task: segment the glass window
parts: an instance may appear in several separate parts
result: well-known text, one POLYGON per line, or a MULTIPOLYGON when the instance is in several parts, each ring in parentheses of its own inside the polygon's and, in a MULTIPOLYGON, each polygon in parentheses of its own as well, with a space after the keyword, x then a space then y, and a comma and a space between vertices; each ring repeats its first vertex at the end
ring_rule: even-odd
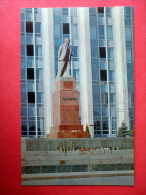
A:
POLYGON ((27 91, 30 92, 34 91, 35 89, 35 85, 33 84, 27 84, 27 91))
POLYGON ((55 38, 60 38, 61 32, 61 24, 57 23, 54 25, 54 30, 55 38))
POLYGON ((42 32, 41 25, 42 25, 41 22, 35 22, 35 33, 41 33, 42 32))
POLYGON ((108 40, 112 40, 113 38, 113 30, 112 25, 107 25, 107 38, 108 40))
POLYGON ((27 79, 34 79, 34 68, 27 68, 27 79))
POLYGON ((96 62, 92 62, 92 69, 99 69, 99 64, 96 62))
POLYGON ((24 32, 24 23, 25 22, 21 21, 21 32, 24 32))
POLYGON ((99 47, 99 50, 100 58, 106 58, 106 48, 104 47, 99 47))
POLYGON ((26 32, 29 33, 33 33, 33 22, 31 21, 26 21, 26 32))
POLYGON ((111 7, 107 7, 105 8, 106 10, 106 16, 109 17, 111 16, 111 7))
POLYGON ((115 80, 115 71, 113 70, 109 70, 109 81, 114 82, 115 80))
POLYGON ((97 32, 97 30, 95 25, 90 25, 90 38, 92 39, 96 39, 97 37, 96 38, 97 32))
POLYGON ((63 34, 69 34, 70 32, 69 27, 69 23, 63 23, 63 34))
POLYGON ((37 111, 37 115, 40 116, 44 116, 44 109, 42 108, 38 108, 37 111))
POLYGON ((28 116, 35 116, 35 108, 28 108, 28 116))
POLYGON ((132 25, 132 20, 130 19, 125 19, 125 25, 132 25))
POLYGON ((131 7, 125 7, 125 12, 126 16, 127 14, 131 14, 131 7))
POLYGON ((37 120, 38 130, 39 131, 44 131, 44 121, 42 120, 38 121, 37 120))
POLYGON ((21 91, 26 91, 26 84, 21 84, 21 91))
POLYGON ((134 101, 134 97, 133 93, 128 93, 128 98, 129 102, 127 103, 129 103, 129 107, 133 107, 134 101))
POLYGON ((98 54, 97 49, 97 47, 91 47, 91 58, 97 58, 98 54))
POLYGON ((104 30, 104 25, 99 25, 98 27, 99 35, 105 36, 104 35, 105 31, 104 30))
POLYGON ((62 15, 68 15, 68 8, 62 8, 62 15))
POLYGON ((95 93, 99 93, 100 91, 100 85, 92 85, 93 92, 95 93))
POLYGON ((98 16, 103 17, 104 15, 104 7, 99 7, 97 8, 98 16))
POLYGON ((94 121, 94 130, 101 130, 101 126, 100 121, 94 121))
POLYGON ((35 131, 36 127, 35 126, 35 121, 29 121, 29 131, 35 131))
POLYGON ((72 24, 72 29, 71 27, 72 32, 72 36, 73 38, 77 38, 78 36, 78 28, 77 24, 72 24))
POLYGON ((26 21, 32 21, 33 19, 32 14, 26 14, 26 21))
POLYGON ((116 97, 115 93, 110 93, 110 102, 111 106, 114 106, 115 108, 116 104, 116 97))
POLYGON ((93 115, 96 116, 100 116, 101 114, 101 109, 99 108, 93 108, 93 115))
POLYGON ((25 92, 21 92, 21 103, 26 103, 26 93, 25 92))
POLYGON ((102 116, 108 116, 108 109, 106 108, 102 108, 102 116))
POLYGON ((108 104, 108 94, 109 93, 105 92, 103 93, 102 94, 102 103, 104 104, 108 104))
POLYGON ((126 42, 127 41, 131 41, 132 39, 132 30, 130 26, 126 26, 125 29, 126 42))
POLYGON ((73 55, 74 53, 73 57, 78 57, 79 55, 78 50, 78 46, 72 46, 71 48, 72 50, 73 55))
POLYGON ((43 103, 43 93, 41 92, 37 92, 37 103, 43 103))
POLYGON ((35 103, 35 92, 28 92, 28 103, 35 103))
POLYGON ((109 59, 113 59, 114 57, 113 48, 108 48, 108 57, 109 59))
POLYGON ((26 55, 25 52, 25 45, 21 45, 21 56, 25 56, 26 55))
POLYGON ((27 131, 27 121, 23 121, 22 119, 21 124, 21 130, 23 131, 27 131))
POLYGON ((42 45, 36 45, 35 48, 35 55, 38 56, 42 56, 42 45))
POLYGON ((21 108, 21 116, 27 116, 27 109, 25 108, 21 108))
POLYGON ((134 88, 133 84, 128 84, 128 90, 129 92, 133 92, 134 88))
POLYGON ((21 68, 21 79, 24 80, 26 79, 26 69, 25 68, 21 68))
POLYGON ((43 81, 43 69, 41 69, 37 68, 36 71, 36 80, 41 81, 39 82, 43 81))
POLYGON ((129 81, 133 81, 133 70, 127 70, 127 80, 129 81))
POLYGON ((37 68, 41 68, 43 66, 42 61, 36 60, 36 66, 37 68))
POLYGON ((33 45, 26 45, 27 51, 27 56, 34 56, 34 49, 33 45))
POLYGON ((92 71, 92 80, 95 81, 99 81, 99 71, 95 70, 97 71, 93 70, 92 71))
MULTIPOLYGON (((108 123, 108 121, 102 121, 102 129, 104 130, 109 130, 108 123)), ((107 132, 108 135, 108 131, 107 132)), ((106 133, 105 132, 105 134, 106 134, 106 133)))
POLYGON ((93 103, 97 105, 97 106, 100 105, 100 93, 93 93, 93 103))
MULTIPOLYGON (((117 126, 116 117, 112 117, 112 130, 116 130, 117 128, 117 126)), ((113 133, 113 132, 112 131, 112 133, 113 133)))
POLYGON ((127 63, 132 63, 132 49, 128 48, 126 50, 126 59, 127 63))
POLYGON ((75 77, 75 80, 78 81, 80 80, 79 73, 79 69, 73 69, 73 77, 75 77))
POLYGON ((107 71, 105 70, 100 70, 100 77, 101 81, 107 81, 107 71))

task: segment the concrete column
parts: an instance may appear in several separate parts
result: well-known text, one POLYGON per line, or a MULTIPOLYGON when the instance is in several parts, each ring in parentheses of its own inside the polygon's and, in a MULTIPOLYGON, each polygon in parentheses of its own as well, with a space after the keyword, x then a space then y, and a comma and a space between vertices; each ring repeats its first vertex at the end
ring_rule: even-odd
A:
POLYGON ((54 90, 55 86, 54 87, 55 81, 55 69, 54 50, 54 28, 53 9, 51 8, 43 8, 42 11, 42 22, 43 48, 43 57, 44 77, 44 101, 45 109, 44 107, 45 121, 45 132, 46 134, 50 132, 50 127, 53 126, 52 109, 52 94, 54 90))
POLYGON ((116 101, 117 107, 116 105, 117 111, 117 127, 121 126, 121 122, 124 120, 125 121, 127 126, 129 126, 128 104, 128 98, 127 81, 127 77, 126 58, 126 54, 125 35, 124 14, 124 7, 114 7, 113 10, 113 15, 114 27, 113 31, 114 35, 114 44, 115 52, 114 50, 115 60, 115 70, 116 90, 116 101))
POLYGON ((94 133, 94 127, 89 125, 93 125, 93 104, 92 85, 92 79, 91 64, 90 37, 90 32, 89 13, 89 8, 78 8, 78 19, 79 39, 79 56, 80 76, 80 86, 81 92, 80 90, 81 98, 81 122, 84 126, 85 129, 87 123, 89 126, 91 137, 93 137, 94 133))

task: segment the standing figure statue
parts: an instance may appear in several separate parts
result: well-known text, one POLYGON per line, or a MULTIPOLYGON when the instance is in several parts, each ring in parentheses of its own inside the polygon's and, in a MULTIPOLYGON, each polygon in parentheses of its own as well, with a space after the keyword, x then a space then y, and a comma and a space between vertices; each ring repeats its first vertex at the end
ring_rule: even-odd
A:
POLYGON ((70 77, 71 75, 71 57, 73 54, 71 51, 70 40, 71 39, 67 38, 65 39, 65 43, 61 45, 60 46, 58 52, 58 72, 57 77, 70 77))

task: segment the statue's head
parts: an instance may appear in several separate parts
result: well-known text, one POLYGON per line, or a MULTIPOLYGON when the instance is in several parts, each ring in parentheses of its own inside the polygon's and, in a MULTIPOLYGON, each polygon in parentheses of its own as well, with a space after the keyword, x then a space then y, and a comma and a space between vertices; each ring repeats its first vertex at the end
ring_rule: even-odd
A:
POLYGON ((65 38, 65 43, 69 44, 70 43, 70 39, 69 38, 65 38))

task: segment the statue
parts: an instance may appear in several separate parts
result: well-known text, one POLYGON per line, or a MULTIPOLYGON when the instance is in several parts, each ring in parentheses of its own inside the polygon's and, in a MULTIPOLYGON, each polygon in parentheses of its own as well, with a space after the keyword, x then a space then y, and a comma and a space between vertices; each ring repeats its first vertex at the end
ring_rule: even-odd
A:
POLYGON ((70 77, 71 75, 71 57, 73 54, 71 51, 70 40, 71 39, 67 38, 65 39, 65 43, 61 45, 60 46, 58 52, 58 72, 57 77, 70 77))

